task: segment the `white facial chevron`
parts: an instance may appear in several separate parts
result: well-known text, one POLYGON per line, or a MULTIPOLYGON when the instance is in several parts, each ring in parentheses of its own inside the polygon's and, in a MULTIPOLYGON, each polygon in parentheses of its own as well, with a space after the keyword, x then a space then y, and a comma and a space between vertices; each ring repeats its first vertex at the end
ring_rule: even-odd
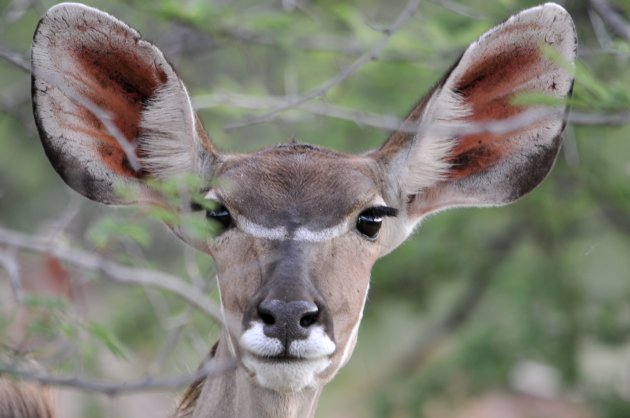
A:
POLYGON ((348 222, 341 223, 332 227, 320 229, 315 231, 303 226, 299 227, 290 233, 286 227, 282 226, 271 228, 260 225, 255 223, 241 215, 236 215, 234 218, 237 224, 242 231, 257 238, 262 238, 272 240, 291 240, 313 242, 320 242, 330 240, 341 235, 349 230, 348 222))

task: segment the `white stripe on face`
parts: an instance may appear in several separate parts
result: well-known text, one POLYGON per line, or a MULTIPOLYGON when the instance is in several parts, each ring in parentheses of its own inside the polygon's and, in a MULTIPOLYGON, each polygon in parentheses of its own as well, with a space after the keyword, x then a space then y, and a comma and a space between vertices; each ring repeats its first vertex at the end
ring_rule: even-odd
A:
POLYGON ((347 222, 341 223, 332 227, 315 230, 308 229, 307 227, 299 227, 290 235, 288 228, 281 226, 270 228, 255 223, 241 215, 236 215, 235 218, 237 224, 242 231, 257 238, 262 238, 272 240, 290 240, 312 242, 320 242, 330 240, 341 235, 349 230, 347 222))
POLYGON ((239 215, 235 216, 233 215, 239 228, 244 232, 255 237, 273 240, 282 240, 289 239, 287 228, 283 226, 281 226, 270 228, 257 224, 244 217, 239 215))
POLYGON ((346 222, 338 224, 332 227, 322 229, 314 231, 309 229, 305 227, 298 227, 291 238, 291 239, 301 241, 316 242, 327 241, 339 236, 348 231, 348 226, 346 222))

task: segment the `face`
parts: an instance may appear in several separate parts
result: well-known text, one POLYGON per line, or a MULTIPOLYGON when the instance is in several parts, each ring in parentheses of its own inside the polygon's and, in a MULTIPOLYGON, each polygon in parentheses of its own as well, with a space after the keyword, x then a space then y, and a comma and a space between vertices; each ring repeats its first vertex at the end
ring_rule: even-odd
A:
POLYGON ((240 354, 242 365, 260 385, 277 391, 296 391, 326 383, 348 359, 354 346, 368 288, 370 269, 383 250, 378 224, 387 222, 379 212, 372 216, 370 211, 388 206, 376 180, 377 165, 368 158, 352 157, 305 145, 284 145, 251 155, 230 157, 222 164, 214 186, 206 196, 217 202, 219 220, 209 214, 210 222, 222 222, 223 230, 207 245, 216 262, 222 304, 226 313, 240 322, 241 330, 230 335, 231 344, 240 354))

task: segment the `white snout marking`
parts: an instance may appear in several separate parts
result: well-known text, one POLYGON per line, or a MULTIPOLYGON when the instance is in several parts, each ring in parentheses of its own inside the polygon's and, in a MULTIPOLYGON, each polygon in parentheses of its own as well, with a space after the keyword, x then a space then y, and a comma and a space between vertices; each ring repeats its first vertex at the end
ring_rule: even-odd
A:
POLYGON ((288 351, 290 355, 301 358, 308 359, 314 359, 333 354, 336 347, 333 341, 330 339, 321 326, 314 326, 307 339, 296 340, 292 341, 288 351))
POLYGON ((317 386, 316 378, 318 374, 324 371, 331 363, 329 356, 334 353, 336 346, 321 326, 313 326, 309 335, 306 339, 292 341, 287 352, 292 358, 284 360, 274 360, 272 357, 282 354, 284 350, 283 344, 276 338, 267 337, 264 333, 263 324, 259 322, 252 322, 251 326, 243 334, 240 339, 240 344, 243 350, 242 364, 254 374, 257 382, 264 387, 281 392, 293 392, 300 391, 306 388, 313 388, 317 386))
POLYGON ((250 371, 254 373, 257 383, 263 387, 280 392, 298 392, 304 389, 309 388, 313 389, 317 387, 316 377, 330 365, 331 361, 325 357, 313 360, 302 360, 278 362, 265 361, 245 353, 242 359, 244 366, 250 371))
POLYGON ((279 339, 267 337, 264 333, 263 328, 263 324, 260 322, 253 322, 251 327, 245 332, 243 334, 240 339, 240 344, 242 348, 258 356, 269 357, 280 355, 284 350, 283 345, 279 339))

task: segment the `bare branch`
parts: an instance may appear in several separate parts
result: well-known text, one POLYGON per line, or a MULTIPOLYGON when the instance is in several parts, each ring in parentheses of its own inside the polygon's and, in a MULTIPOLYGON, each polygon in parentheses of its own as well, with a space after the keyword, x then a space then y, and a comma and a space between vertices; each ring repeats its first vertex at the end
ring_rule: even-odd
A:
POLYGON ((19 305, 23 300, 23 288, 20 270, 15 251, 13 249, 9 250, 0 250, 0 265, 8 274, 15 300, 19 305))
POLYGON ((4 374, 13 376, 22 380, 48 385, 74 388, 86 392, 94 392, 101 393, 111 396, 151 390, 167 390, 180 388, 200 379, 222 375, 235 369, 237 365, 236 359, 223 360, 219 361, 212 358, 203 363, 196 371, 172 377, 154 377, 150 376, 131 381, 110 381, 91 379, 75 376, 61 376, 24 369, 17 366, 0 364, 0 377, 4 374))
MULTIPOLYGON (((382 115, 316 101, 297 104, 295 108, 322 116, 351 121, 361 126, 369 126, 388 131, 397 131, 409 133, 417 133, 417 122, 406 122, 393 116, 382 115)), ((451 132, 458 135, 469 135, 481 133, 488 133, 501 134, 525 127, 535 122, 549 118, 550 112, 554 112, 554 108, 544 107, 532 108, 508 119, 479 122, 463 121, 450 121, 444 122, 444 126, 451 132)), ((230 106, 249 109, 264 109, 272 107, 281 107, 291 102, 292 98, 283 96, 251 96, 227 93, 219 93, 194 97, 195 109, 200 109, 217 106, 230 106)), ((558 108, 558 112, 564 111, 558 108)))
POLYGON ((221 324, 226 325, 220 309, 207 297, 181 279, 165 273, 138 268, 130 267, 108 260, 97 254, 70 247, 58 241, 52 241, 30 236, 14 231, 0 227, 0 243, 24 250, 52 255, 60 260, 90 271, 99 272, 104 274, 103 278, 118 284, 147 286, 167 291, 180 297, 221 324))
POLYGON ((630 124, 630 111, 623 111, 625 112, 611 113, 604 113, 600 114, 596 113, 574 112, 570 113, 569 122, 579 125, 621 125, 630 124))
POLYGON ((275 108, 269 112, 261 115, 247 118, 227 125, 224 129, 229 130, 253 124, 265 122, 271 120, 279 113, 313 99, 324 95, 333 87, 359 71, 364 65, 379 58, 382 51, 387 45, 392 37, 399 31, 416 12, 419 5, 419 0, 410 0, 402 12, 392 24, 388 28, 383 31, 384 35, 383 39, 372 49, 361 56, 334 77, 328 80, 315 89, 299 97, 291 99, 289 102, 275 108))
POLYGON ((618 13, 614 10, 606 0, 589 0, 590 5, 610 27, 612 30, 627 41, 630 42, 630 24, 618 13))
POLYGON ((29 60, 22 56, 21 54, 1 45, 0 46, 0 58, 1 58, 7 61, 22 70, 30 73, 31 71, 29 60))
MULTIPOLYGON (((395 116, 378 114, 354 109, 320 101, 310 101, 295 106, 295 110, 299 110, 311 113, 315 115, 350 121, 360 126, 366 126, 384 130, 389 132, 396 131, 411 133, 417 133, 417 123, 406 123, 395 116)), ((193 100, 196 110, 223 106, 255 110, 262 110, 282 106, 290 102, 292 98, 284 96, 255 96, 224 92, 195 96, 193 100)), ((504 120, 467 123, 460 134, 468 134, 489 132, 494 133, 504 133, 527 126, 529 124, 548 117, 550 112, 547 108, 534 110, 533 108, 514 117, 504 120)), ((622 125, 630 123, 630 111, 606 114, 573 111, 569 114, 568 121, 576 125, 622 125)), ((283 118, 296 121, 295 115, 290 113, 284 113, 283 118)))
POLYGON ((437 4, 459 15, 478 20, 486 20, 488 17, 485 15, 481 14, 473 9, 451 0, 431 0, 432 3, 437 4))
MULTIPOLYGON (((369 126, 389 131, 393 131, 399 129, 403 123, 403 121, 393 116, 381 115, 340 106, 331 103, 327 103, 319 101, 312 101, 295 105, 296 108, 316 115, 351 121, 359 125, 369 126)), ((196 96, 193 100, 196 109, 204 109, 213 107, 228 106, 245 109, 260 110, 284 106, 291 102, 292 98, 285 96, 253 96, 234 93, 216 93, 211 94, 196 96)), ((415 132, 415 125, 412 131, 415 132)))

